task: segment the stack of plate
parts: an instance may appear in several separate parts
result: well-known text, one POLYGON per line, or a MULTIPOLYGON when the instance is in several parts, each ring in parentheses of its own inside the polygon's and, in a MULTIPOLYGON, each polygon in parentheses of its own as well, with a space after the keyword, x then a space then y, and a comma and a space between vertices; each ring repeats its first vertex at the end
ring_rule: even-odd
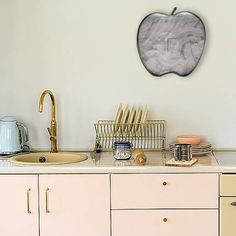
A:
MULTIPOLYGON (((212 148, 210 143, 203 142, 198 145, 192 145, 192 155, 195 156, 205 155, 212 152, 212 148)), ((180 144, 178 143, 171 143, 169 146, 170 153, 173 155, 174 153, 174 148, 175 144, 180 144)))
POLYGON ((130 110, 128 105, 124 106, 120 105, 117 111, 114 122, 115 124, 115 130, 113 131, 138 131, 140 125, 138 127, 137 124, 141 124, 142 124, 146 122, 148 111, 147 104, 144 108, 144 110, 140 105, 137 109, 134 105, 130 110))

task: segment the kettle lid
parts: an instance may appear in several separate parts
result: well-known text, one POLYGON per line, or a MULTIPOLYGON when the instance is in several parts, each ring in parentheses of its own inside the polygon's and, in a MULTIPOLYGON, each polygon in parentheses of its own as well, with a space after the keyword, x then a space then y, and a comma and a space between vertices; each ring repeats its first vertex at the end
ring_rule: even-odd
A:
POLYGON ((16 122, 17 121, 15 117, 10 116, 6 116, 2 118, 1 117, 0 121, 7 122, 16 122))

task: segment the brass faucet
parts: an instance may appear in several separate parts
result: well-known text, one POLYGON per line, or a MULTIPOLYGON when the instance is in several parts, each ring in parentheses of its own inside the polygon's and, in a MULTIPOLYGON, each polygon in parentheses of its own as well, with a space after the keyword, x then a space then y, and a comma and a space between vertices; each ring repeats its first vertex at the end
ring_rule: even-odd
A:
POLYGON ((52 111, 51 124, 51 128, 47 128, 48 131, 50 136, 51 146, 51 152, 53 153, 57 152, 57 133, 56 116, 56 109, 55 98, 53 94, 50 90, 46 90, 41 94, 39 104, 39 112, 42 112, 43 110, 44 98, 47 93, 50 97, 52 102, 52 111))

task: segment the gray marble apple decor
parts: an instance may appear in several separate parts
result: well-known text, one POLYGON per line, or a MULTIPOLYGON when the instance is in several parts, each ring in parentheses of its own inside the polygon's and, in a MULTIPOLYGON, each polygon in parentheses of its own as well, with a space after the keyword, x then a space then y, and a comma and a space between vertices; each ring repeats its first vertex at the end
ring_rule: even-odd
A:
POLYGON ((175 7, 170 15, 159 13, 152 13, 144 18, 139 27, 137 37, 137 43, 139 55, 142 62, 146 69, 154 76, 161 76, 170 73, 174 73, 181 76, 187 76, 195 69, 202 55, 206 38, 206 34, 204 25, 201 19, 193 13, 184 11, 175 14, 176 9, 175 7))

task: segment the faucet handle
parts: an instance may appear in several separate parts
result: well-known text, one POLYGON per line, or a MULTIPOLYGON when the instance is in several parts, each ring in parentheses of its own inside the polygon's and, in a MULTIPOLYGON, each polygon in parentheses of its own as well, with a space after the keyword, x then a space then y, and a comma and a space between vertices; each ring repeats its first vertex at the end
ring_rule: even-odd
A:
POLYGON ((54 136, 50 136, 50 141, 56 141, 56 137, 54 136))
POLYGON ((50 136, 52 136, 51 129, 48 127, 47 129, 50 136))

